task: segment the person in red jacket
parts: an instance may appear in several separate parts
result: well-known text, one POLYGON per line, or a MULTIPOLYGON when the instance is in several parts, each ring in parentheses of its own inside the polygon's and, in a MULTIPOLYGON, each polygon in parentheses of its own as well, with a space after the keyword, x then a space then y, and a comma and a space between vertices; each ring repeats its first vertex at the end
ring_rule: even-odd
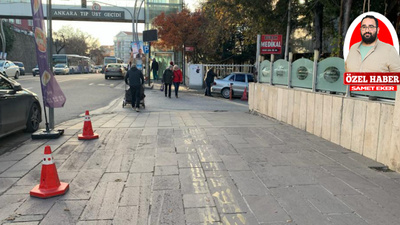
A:
POLYGON ((178 98, 178 95, 179 85, 182 83, 183 79, 182 71, 180 69, 177 65, 174 65, 173 70, 174 68, 173 84, 174 82, 175 94, 176 98, 178 98))

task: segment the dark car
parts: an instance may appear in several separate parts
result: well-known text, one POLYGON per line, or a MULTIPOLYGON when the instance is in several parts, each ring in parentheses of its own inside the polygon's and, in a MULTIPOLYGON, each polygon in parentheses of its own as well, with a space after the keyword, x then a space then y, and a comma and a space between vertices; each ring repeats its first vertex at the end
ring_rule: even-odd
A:
POLYGON ((20 84, 15 81, 9 79, 4 76, 0 73, 0 138, 7 135, 20 130, 24 130, 28 132, 33 132, 38 130, 40 122, 42 121, 41 114, 41 108, 38 97, 36 94, 26 89, 23 89, 20 84))
POLYGON ((14 64, 18 66, 20 70, 20 75, 25 75, 25 68, 23 63, 22 62, 14 61, 14 64))

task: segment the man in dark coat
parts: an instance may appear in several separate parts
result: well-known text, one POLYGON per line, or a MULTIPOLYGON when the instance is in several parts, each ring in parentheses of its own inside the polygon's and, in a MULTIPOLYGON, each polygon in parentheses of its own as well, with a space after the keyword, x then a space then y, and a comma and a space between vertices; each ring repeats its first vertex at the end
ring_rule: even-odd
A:
POLYGON ((164 71, 162 81, 164 83, 165 97, 167 97, 167 88, 169 88, 168 91, 168 97, 171 98, 171 87, 173 79, 173 66, 170 66, 164 71))
POLYGON ((159 67, 158 63, 155 58, 153 58, 152 65, 151 64, 151 69, 153 72, 153 78, 154 80, 158 80, 158 73, 157 75, 159 68, 159 67))
POLYGON ((210 68, 207 73, 205 78, 206 88, 205 96, 212 96, 211 93, 211 87, 214 82, 214 77, 216 77, 216 75, 213 70, 213 68, 210 68))
POLYGON ((129 84, 132 97, 132 103, 131 101, 132 108, 135 108, 137 112, 139 112, 140 96, 140 91, 144 83, 144 79, 143 74, 140 70, 139 71, 134 63, 131 68, 126 74, 125 79, 125 84, 129 84))

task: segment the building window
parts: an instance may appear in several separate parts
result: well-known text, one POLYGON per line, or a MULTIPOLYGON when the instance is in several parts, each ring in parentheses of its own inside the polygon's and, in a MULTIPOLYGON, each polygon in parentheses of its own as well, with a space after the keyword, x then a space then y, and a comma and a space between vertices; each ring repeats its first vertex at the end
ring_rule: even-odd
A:
POLYGON ((19 24, 20 26, 21 22, 21 19, 17 19, 15 20, 16 24, 19 24))
POLYGON ((9 19, 9 23, 14 24, 14 19, 9 19))
POLYGON ((33 20, 28 20, 28 24, 29 26, 33 26, 33 20))

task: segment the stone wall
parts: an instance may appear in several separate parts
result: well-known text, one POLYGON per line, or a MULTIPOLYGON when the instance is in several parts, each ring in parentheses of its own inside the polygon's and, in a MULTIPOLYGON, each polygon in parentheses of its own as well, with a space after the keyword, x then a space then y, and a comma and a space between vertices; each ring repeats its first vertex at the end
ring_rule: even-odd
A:
POLYGON ((342 96, 332 95, 321 93, 314 93, 306 90, 290 89, 283 87, 260 83, 251 83, 249 86, 249 107, 250 111, 256 112, 276 119, 323 138, 386 165, 391 169, 400 172, 400 119, 393 115, 400 115, 400 92, 395 93, 398 100, 394 103, 389 102, 371 101, 366 99, 354 98, 347 98, 342 96))
POLYGON ((31 36, 23 33, 17 32, 14 31, 15 39, 12 50, 11 51, 7 51, 8 53, 7 59, 13 61, 20 61, 24 63, 25 67, 26 73, 31 73, 32 68, 34 68, 37 64, 35 46, 34 37, 31 36))

